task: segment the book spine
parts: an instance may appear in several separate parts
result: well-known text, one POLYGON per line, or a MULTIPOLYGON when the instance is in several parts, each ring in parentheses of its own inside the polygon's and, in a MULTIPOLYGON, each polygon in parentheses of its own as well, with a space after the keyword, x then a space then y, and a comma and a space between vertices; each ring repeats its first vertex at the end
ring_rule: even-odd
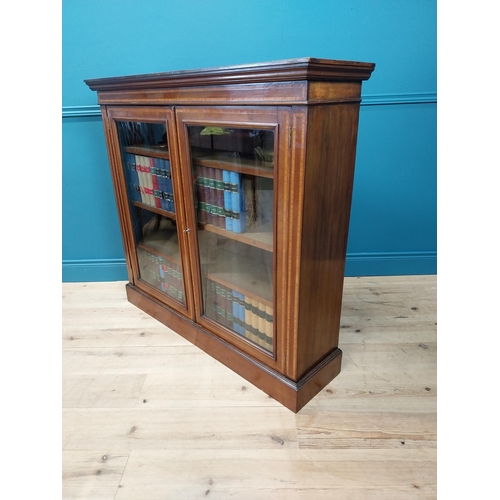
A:
POLYGON ((251 323, 254 342, 259 345, 262 345, 262 343, 259 332, 259 328, 258 305, 258 301, 254 299, 251 299, 251 323))
POLYGON ((179 301, 184 302, 184 289, 182 275, 182 270, 180 265, 175 263, 174 265, 176 278, 177 278, 177 297, 179 301))
POLYGON ((226 326, 230 329, 234 330, 234 325, 233 302, 233 295, 232 290, 227 287, 223 287, 225 288, 225 298, 226 320, 226 326))
POLYGON ((159 257, 159 266, 160 281, 161 281, 160 285, 160 289, 164 292, 166 291, 165 288, 165 276, 164 265, 164 261, 162 257, 159 257))
POLYGON ((145 189, 145 182, 143 169, 142 165, 141 158, 139 155, 135 155, 135 159, 137 174, 138 172, 139 183, 140 197, 141 197, 140 201, 146 205, 147 201, 145 189))
POLYGON ((243 188, 242 175, 236 172, 231 172, 231 185, 232 201, 233 223, 233 231, 237 233, 242 233, 246 231, 246 214, 245 193, 243 188))
POLYGON ((127 186, 127 190, 129 195, 129 200, 134 200, 134 194, 135 196, 132 178, 132 172, 130 160, 129 156, 131 156, 127 153, 125 153, 123 157, 124 159, 124 168, 127 186))
POLYGON ((169 160, 165 160, 166 175, 167 197, 167 210, 168 210, 173 213, 175 212, 174 202, 173 197, 173 189, 171 173, 171 167, 170 162, 169 160))
POLYGON ((193 165, 194 172, 193 173, 194 180, 195 202, 196 217, 195 217, 198 222, 202 222, 201 210, 202 202, 201 196, 200 179, 201 179, 200 172, 200 167, 197 165, 193 165))
POLYGON ((158 196, 160 204, 160 209, 165 209, 165 202, 163 194, 164 192, 164 186, 163 163, 163 159, 159 158, 155 158, 156 175, 157 179, 158 189, 158 196))
POLYGON ((240 320, 239 304, 239 300, 237 292, 235 290, 231 290, 232 298, 232 309, 233 321, 233 325, 232 329, 237 333, 241 335, 240 320))
POLYGON ((148 268, 149 280, 150 284, 157 288, 161 288, 160 280, 159 265, 159 258, 155 254, 149 253, 148 257, 150 262, 149 269, 148 268))
POLYGON ((239 292, 237 294, 238 302, 239 324, 240 333, 241 335, 246 337, 247 336, 246 332, 245 323, 245 299, 243 294, 239 292))
POLYGON ((169 295, 174 295, 174 289, 172 281, 172 271, 169 266, 167 262, 164 263, 163 269, 165 273, 165 292, 169 295))
POLYGON ((132 154, 128 154, 129 162, 131 168, 132 180, 134 192, 133 197, 134 201, 141 202, 141 197, 139 177, 136 162, 136 157, 132 154))
POLYGON ((171 268, 170 262, 167 261, 166 280, 167 278, 168 288, 168 293, 171 297, 175 297, 176 293, 174 280, 172 266, 171 268))
POLYGON ((197 187, 198 201, 198 209, 197 220, 200 222, 205 223, 207 222, 206 211, 206 197, 205 180, 204 176, 203 167, 196 165, 195 167, 195 171, 197 179, 196 183, 197 187))
POLYGON ((213 168, 206 167, 207 178, 208 184, 208 200, 209 205, 208 216, 208 222, 214 226, 218 226, 217 216, 217 193, 215 189, 215 172, 213 168))
POLYGON ((172 275, 172 277, 174 285, 174 298, 179 299, 182 295, 179 273, 177 271, 174 263, 171 263, 172 275))
POLYGON ((261 343, 261 345, 267 349, 268 349, 266 334, 265 309, 265 305, 259 302, 258 305, 258 324, 259 336, 261 343))
POLYGON ((166 164, 166 160, 162 159, 162 203, 163 209, 168 211, 169 207, 168 198, 167 193, 168 195, 168 179, 167 177, 168 173, 166 164))
POLYGON ((148 204, 151 206, 156 206, 154 197, 153 182, 150 167, 149 158, 142 156, 141 159, 143 166, 143 170, 145 174, 146 182, 147 186, 148 204))
POLYGON ((215 283, 213 280, 207 279, 207 297, 205 305, 205 314, 210 318, 217 321, 216 304, 216 294, 215 283))
POLYGON ((220 284, 216 282, 215 286, 216 298, 215 304, 216 302, 216 321, 221 324, 224 324, 223 314, 222 301, 220 284))
POLYGON ((223 169, 223 177, 224 207, 225 225, 225 229, 229 231, 233 231, 232 206, 231 176, 229 171, 223 169))
POLYGON ((212 205, 211 207, 210 188, 208 174, 208 167, 201 167, 200 171, 202 178, 202 186, 204 206, 204 212, 203 217, 205 223, 210 223, 211 217, 211 213, 212 205))
POLYGON ((265 327, 266 343, 269 350, 273 351, 273 309, 267 305, 265 308, 265 327))
POLYGON ((249 340, 254 341, 254 336, 252 330, 252 319, 251 306, 252 308, 251 300, 248 296, 244 296, 244 302, 245 316, 244 325, 245 331, 245 335, 249 340))
POLYGON ((150 171, 152 179, 153 187, 153 192, 155 204, 156 207, 162 209, 161 198, 161 193, 159 185, 159 181, 157 171, 156 162, 154 158, 148 157, 149 162, 150 166, 150 171))
POLYGON ((215 169, 215 188, 216 192, 217 222, 218 227, 226 229, 226 226, 224 212, 224 192, 223 173, 221 169, 215 169))

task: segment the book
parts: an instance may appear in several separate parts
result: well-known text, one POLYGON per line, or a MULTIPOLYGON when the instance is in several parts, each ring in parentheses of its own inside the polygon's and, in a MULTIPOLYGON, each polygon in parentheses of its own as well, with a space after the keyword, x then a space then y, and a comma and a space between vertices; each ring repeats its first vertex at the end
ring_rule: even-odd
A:
POLYGON ((268 349, 272 351, 273 347, 273 311, 271 307, 267 306, 265 306, 265 326, 266 344, 268 345, 268 349))
POLYGON ((195 186, 195 190, 197 197, 198 201, 197 210, 197 221, 204 223, 206 222, 206 201, 205 180, 203 176, 203 167, 196 165, 193 172, 196 178, 195 186))
POLYGON ((125 153, 123 158, 124 164, 124 168, 129 196, 130 200, 136 201, 136 195, 134 187, 133 177, 132 170, 132 164, 130 160, 130 153, 125 153))
POLYGON ((217 318, 216 313, 217 315, 216 306, 216 292, 215 283, 213 280, 207 279, 207 295, 205 303, 205 313, 210 319, 216 320, 217 318))
POLYGON ((244 175, 241 182, 242 188, 244 194, 245 214, 245 225, 247 231, 255 228, 258 224, 258 207, 256 183, 256 178, 252 176, 248 176, 244 175))
POLYGON ((225 322, 224 326, 225 326, 231 329, 233 328, 233 317, 232 294, 232 290, 224 286, 221 286, 222 296, 223 302, 223 306, 225 313, 224 318, 225 316, 225 322))
POLYGON ((176 263, 174 263, 175 273, 177 280, 177 296, 179 300, 179 301, 184 302, 184 290, 182 274, 182 269, 180 265, 176 263))
POLYGON ((258 326, 259 335, 260 343, 264 347, 266 343, 265 330, 265 307, 262 303, 258 302, 257 306, 258 326))
POLYGON ((132 154, 129 154, 129 160, 131 167, 133 183, 134 185, 135 201, 141 202, 142 200, 140 185, 138 166, 136 164, 136 156, 132 154))
POLYGON ((223 309, 222 294, 221 288, 220 284, 216 282, 215 286, 216 296, 216 321, 221 324, 224 324, 225 320, 225 314, 223 309))
POLYGON ((205 176, 207 188, 208 198, 207 209, 208 207, 207 214, 208 218, 207 222, 213 225, 218 226, 217 202, 217 198, 215 182, 215 173, 213 169, 209 167, 204 167, 205 172, 205 176))
POLYGON ((233 331, 241 335, 240 326, 239 324, 240 320, 240 311, 239 309, 240 305, 238 297, 238 292, 234 291, 236 290, 231 290, 231 302, 233 306, 233 312, 232 310, 233 318, 233 325, 232 327, 233 331))
POLYGON ((151 172, 149 158, 141 155, 141 162, 143 167, 143 171, 145 175, 146 185, 146 191, 148 203, 151 206, 156 206, 156 201, 155 203, 154 195, 153 182, 151 172))
POLYGON ((245 319, 244 321, 245 337, 254 342, 254 337, 252 327, 251 299, 247 296, 244 296, 245 319))
POLYGON ((161 282, 160 289, 164 292, 166 292, 165 274, 165 270, 166 266, 165 267, 164 261, 162 257, 159 257, 159 270, 161 282))
POLYGON ((236 233, 242 233, 246 231, 246 207, 244 186, 242 182, 242 175, 237 172, 230 171, 230 178, 232 201, 232 216, 233 214, 232 230, 236 233))
POLYGON ((239 321, 239 328, 240 332, 239 332, 241 335, 246 337, 245 320, 245 299, 243 294, 239 292, 237 292, 238 303, 239 321))
POLYGON ((244 296, 240 293, 233 290, 233 304, 234 328, 237 333, 245 337, 246 336, 245 327, 245 307, 244 296))
POLYGON ((173 189, 171 175, 171 168, 169 159, 164 161, 165 169, 165 181, 167 198, 167 210, 171 212, 175 212, 173 200, 173 189))
POLYGON ((224 205, 225 229, 229 231, 233 231, 232 203, 231 178, 231 173, 226 170, 222 170, 223 178, 224 205))
POLYGON ((147 203, 147 199, 145 190, 146 182, 144 176, 144 174, 140 155, 135 155, 135 160, 137 175, 138 173, 139 185, 140 197, 142 198, 138 201, 140 201, 145 204, 147 203))
POLYGON ((224 209, 224 190, 223 175, 223 171, 219 169, 214 169, 215 179, 216 201, 217 219, 217 223, 218 227, 226 229, 224 209))
POLYGON ((162 167, 161 171, 162 177, 162 205, 164 210, 169 210, 170 206, 168 196, 168 172, 166 162, 166 160, 162 159, 162 164, 161 162, 162 167))
POLYGON ((204 205, 203 199, 202 184, 203 182, 201 174, 201 167, 198 165, 194 165, 195 190, 195 194, 196 200, 195 199, 196 213, 196 220, 199 222, 203 222, 203 203, 204 205))
POLYGON ((164 166, 163 159, 159 158, 155 158, 156 175, 158 186, 160 204, 159 208, 166 209, 164 194, 165 189, 164 182, 164 166))
POLYGON ((251 322, 253 338, 254 342, 259 345, 262 345, 262 341, 261 336, 259 330, 259 326, 258 305, 258 301, 254 299, 251 299, 251 322))
POLYGON ((147 157, 149 164, 152 181, 153 187, 153 194, 156 207, 162 209, 162 199, 157 172, 156 163, 155 159, 151 157, 147 157))

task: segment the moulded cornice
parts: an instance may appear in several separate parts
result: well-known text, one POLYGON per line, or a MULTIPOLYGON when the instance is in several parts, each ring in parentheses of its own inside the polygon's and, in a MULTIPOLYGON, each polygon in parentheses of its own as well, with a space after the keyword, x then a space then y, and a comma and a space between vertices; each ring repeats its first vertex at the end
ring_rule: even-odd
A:
POLYGON ((211 85, 226 85, 236 83, 256 83, 298 81, 355 81, 368 80, 375 67, 375 63, 329 60, 306 57, 302 58, 267 62, 263 63, 216 67, 206 69, 188 70, 128 76, 123 76, 95 79, 88 79, 84 81, 93 91, 123 90, 185 87, 211 85))

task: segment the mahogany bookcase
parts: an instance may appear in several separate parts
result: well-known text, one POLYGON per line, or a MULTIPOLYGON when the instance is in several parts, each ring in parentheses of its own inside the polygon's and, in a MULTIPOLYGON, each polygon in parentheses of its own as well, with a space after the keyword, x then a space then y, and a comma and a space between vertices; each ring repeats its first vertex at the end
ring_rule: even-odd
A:
POLYGON ((342 353, 338 345, 346 251, 352 193, 362 80, 368 80, 376 65, 369 63, 303 58, 266 63, 86 80, 87 86, 96 91, 101 109, 128 274, 127 300, 169 327, 296 413, 340 372, 342 353))

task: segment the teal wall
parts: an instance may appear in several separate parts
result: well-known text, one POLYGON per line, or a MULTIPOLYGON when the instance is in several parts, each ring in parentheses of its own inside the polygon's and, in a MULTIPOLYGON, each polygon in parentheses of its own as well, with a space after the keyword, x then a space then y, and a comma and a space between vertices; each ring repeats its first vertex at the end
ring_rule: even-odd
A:
POLYGON ((62 229, 63 281, 101 281, 126 279, 124 257, 103 132, 96 96, 84 83, 84 79, 248 63, 308 56, 312 57, 376 62, 376 68, 370 80, 363 85, 353 201, 346 270, 346 276, 368 275, 435 274, 436 268, 436 0, 319 0, 307 2, 303 0, 212 0, 147 0, 63 0, 63 128, 62 229))

